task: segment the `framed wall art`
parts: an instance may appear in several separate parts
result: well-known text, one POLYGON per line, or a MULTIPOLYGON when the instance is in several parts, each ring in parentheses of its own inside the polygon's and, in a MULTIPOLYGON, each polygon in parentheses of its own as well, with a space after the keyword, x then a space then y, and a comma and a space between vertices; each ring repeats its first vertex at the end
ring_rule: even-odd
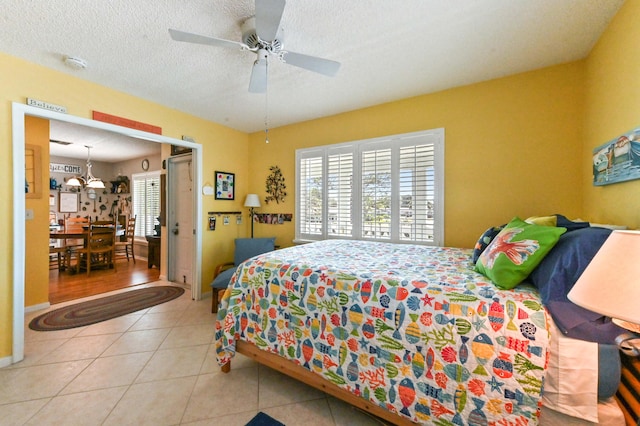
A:
POLYGON ((175 145, 171 145, 171 156, 179 155, 184 154, 191 153, 192 149, 191 148, 175 145))
POLYGON ((640 178, 640 126, 609 141, 604 144, 597 147, 593 150, 592 162, 593 174, 593 185, 598 186, 606 185, 640 178))
POLYGON ((63 213, 73 213, 78 211, 78 206, 79 202, 78 193, 76 192, 59 192, 59 211, 63 213))
POLYGON ((224 200, 234 200, 235 194, 235 174, 221 171, 215 171, 215 199, 224 200))

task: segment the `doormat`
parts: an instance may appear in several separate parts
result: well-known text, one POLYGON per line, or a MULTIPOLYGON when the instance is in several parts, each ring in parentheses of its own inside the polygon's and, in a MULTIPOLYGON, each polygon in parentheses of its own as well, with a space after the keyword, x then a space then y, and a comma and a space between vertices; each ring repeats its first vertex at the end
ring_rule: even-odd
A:
POLYGON ((168 286, 153 286, 141 289, 133 290, 64 307, 45 313, 33 319, 29 324, 30 329, 38 331, 52 331, 69 329, 88 325, 104 321, 170 301, 182 295, 185 291, 182 287, 168 286))
POLYGON ((246 426, 285 426, 284 424, 271 417, 263 412, 259 412, 255 417, 246 424, 246 426))

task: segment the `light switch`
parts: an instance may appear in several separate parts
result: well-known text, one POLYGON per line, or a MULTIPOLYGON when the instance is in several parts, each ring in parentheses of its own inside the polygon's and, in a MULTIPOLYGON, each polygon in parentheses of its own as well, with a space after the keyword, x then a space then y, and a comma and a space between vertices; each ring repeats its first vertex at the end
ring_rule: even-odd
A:
POLYGON ((25 214, 25 220, 33 220, 34 218, 34 210, 32 209, 26 209, 25 214))

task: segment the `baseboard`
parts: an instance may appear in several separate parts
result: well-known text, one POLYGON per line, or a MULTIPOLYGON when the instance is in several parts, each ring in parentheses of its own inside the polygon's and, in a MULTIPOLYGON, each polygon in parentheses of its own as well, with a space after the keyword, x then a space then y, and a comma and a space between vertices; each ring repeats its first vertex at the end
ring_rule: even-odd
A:
POLYGON ((159 280, 164 281, 168 281, 168 280, 166 275, 161 275, 163 274, 159 275, 158 281, 159 280))
POLYGON ((24 309, 25 314, 36 311, 50 308, 51 304, 48 302, 41 304, 29 306, 24 309))
POLYGON ((0 368, 6 367, 12 364, 12 359, 14 358, 10 356, 8 357, 0 358, 0 368))

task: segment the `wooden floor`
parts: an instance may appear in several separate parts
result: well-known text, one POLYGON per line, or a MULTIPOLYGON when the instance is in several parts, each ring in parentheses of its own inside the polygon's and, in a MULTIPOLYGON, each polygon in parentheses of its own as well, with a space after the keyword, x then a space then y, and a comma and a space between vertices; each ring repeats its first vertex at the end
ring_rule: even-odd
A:
POLYGON ((148 269, 147 259, 136 258, 136 265, 131 261, 117 261, 117 272, 112 269, 92 270, 89 276, 83 271, 77 274, 66 271, 50 270, 49 275, 49 303, 54 304, 102 293, 151 282, 159 280, 159 270, 155 267, 148 269))

